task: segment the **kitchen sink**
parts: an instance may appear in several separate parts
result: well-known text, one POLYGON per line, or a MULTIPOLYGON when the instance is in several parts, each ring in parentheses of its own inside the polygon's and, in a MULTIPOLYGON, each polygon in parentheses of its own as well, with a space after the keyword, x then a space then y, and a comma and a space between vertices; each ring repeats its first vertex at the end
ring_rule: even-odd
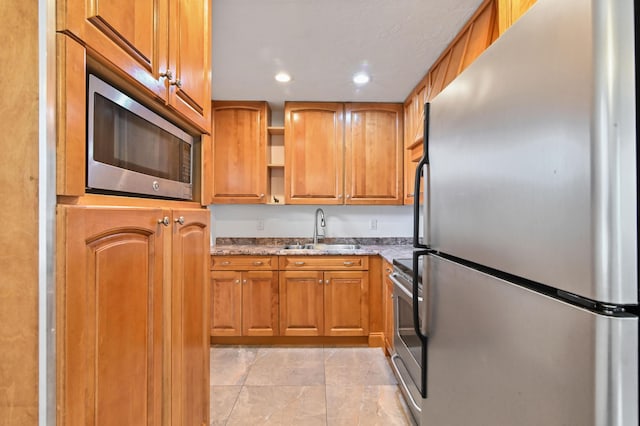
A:
POLYGON ((338 250, 355 250, 360 248, 360 245, 356 244, 328 244, 320 243, 318 244, 295 244, 285 245, 282 249, 305 250, 325 250, 329 251, 338 250))

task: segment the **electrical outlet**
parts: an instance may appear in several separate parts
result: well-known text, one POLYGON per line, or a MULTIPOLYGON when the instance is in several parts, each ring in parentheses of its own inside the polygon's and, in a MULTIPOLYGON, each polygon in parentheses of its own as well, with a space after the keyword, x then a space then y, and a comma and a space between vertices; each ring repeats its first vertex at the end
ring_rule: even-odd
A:
POLYGON ((369 229, 372 230, 377 230, 377 219, 371 219, 369 223, 369 229))
POLYGON ((264 219, 258 219, 257 222, 256 229, 262 231, 260 230, 264 230, 264 219))

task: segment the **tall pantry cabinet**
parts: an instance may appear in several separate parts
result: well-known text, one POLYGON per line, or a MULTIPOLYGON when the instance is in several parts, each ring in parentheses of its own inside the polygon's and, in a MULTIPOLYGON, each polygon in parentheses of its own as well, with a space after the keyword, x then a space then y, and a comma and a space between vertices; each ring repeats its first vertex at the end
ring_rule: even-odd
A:
POLYGON ((202 189, 207 171, 206 157, 210 149, 210 0, 143 0, 139 1, 63 0, 57 1, 57 172, 56 321, 56 385, 57 425, 143 424, 148 425, 207 425, 209 421, 209 292, 208 285, 210 214, 202 205, 208 203, 202 189), (95 73, 194 136, 194 201, 180 201, 85 193, 86 74, 95 73))

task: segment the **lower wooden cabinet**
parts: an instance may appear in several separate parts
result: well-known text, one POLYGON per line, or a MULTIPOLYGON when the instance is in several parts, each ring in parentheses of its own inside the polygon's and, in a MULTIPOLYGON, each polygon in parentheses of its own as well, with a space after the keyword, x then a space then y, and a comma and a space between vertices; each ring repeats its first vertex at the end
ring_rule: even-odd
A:
POLYGON ((319 256, 309 257, 280 257, 280 265, 288 270, 280 271, 280 334, 286 336, 367 336, 369 331, 368 272, 365 270, 368 258, 363 257, 319 256), (342 269, 340 270, 309 270, 314 268, 321 269, 342 269), (348 270, 350 267, 358 270, 348 270))
POLYGON ((213 262, 213 269, 211 273, 211 326, 210 335, 215 336, 278 336, 278 271, 267 270, 273 266, 277 267, 277 262, 270 257, 264 258, 248 256, 227 257, 221 256, 215 256, 213 262), (261 268, 265 270, 226 270, 234 267, 239 269, 246 268, 261 268))
POLYGON ((57 334, 57 385, 58 425, 136 424, 157 425, 209 424, 209 384, 208 300, 206 277, 209 246, 209 213, 205 210, 173 210, 165 209, 59 206, 58 213, 57 334))

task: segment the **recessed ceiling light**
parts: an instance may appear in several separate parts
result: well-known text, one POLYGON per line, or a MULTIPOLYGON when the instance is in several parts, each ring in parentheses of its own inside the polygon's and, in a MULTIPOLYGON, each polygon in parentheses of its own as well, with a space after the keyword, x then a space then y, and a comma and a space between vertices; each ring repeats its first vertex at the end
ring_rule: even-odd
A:
POLYGON ((284 72, 279 72, 279 73, 275 75, 275 77, 276 81, 284 83, 291 81, 291 77, 288 73, 284 72))
POLYGON ((370 81, 370 77, 367 73, 363 72, 358 72, 360 73, 356 73, 353 77, 353 82, 358 85, 363 85, 369 82, 370 81))

